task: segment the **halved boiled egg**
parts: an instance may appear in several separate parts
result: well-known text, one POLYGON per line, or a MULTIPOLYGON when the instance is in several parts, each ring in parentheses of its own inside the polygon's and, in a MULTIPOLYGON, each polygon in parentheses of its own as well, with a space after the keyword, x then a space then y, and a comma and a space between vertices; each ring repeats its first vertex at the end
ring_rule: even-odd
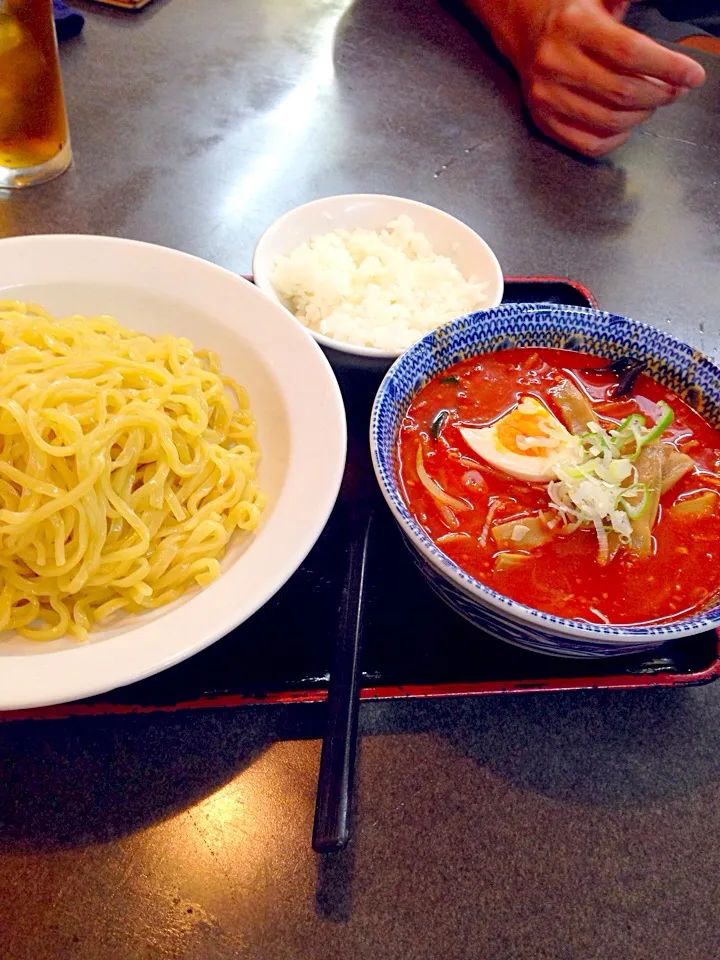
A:
POLYGON ((549 410, 535 398, 523 397, 516 407, 489 427, 481 428, 461 428, 460 432, 467 443, 476 454, 491 465, 509 475, 522 480, 541 483, 555 479, 555 466, 561 463, 578 463, 582 457, 581 444, 549 410))

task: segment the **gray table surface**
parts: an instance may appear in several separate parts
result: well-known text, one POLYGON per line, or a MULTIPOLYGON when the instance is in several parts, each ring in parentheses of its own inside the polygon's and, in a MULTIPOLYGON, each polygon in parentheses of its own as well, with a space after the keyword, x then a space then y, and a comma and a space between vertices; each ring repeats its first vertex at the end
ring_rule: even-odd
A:
MULTIPOLYGON (((319 861, 309 850, 323 708, 262 709, 0 725, 0 956, 5 960, 48 958, 285 958, 477 958, 481 960, 713 960, 720 952, 720 687, 676 692, 554 694, 429 703, 381 703, 362 707, 356 843, 335 861, 319 861)), ((66 231, 106 233, 173 245, 244 273, 258 235, 279 213, 319 195, 360 191, 397 193, 428 201, 462 217, 490 240, 507 274, 567 274, 587 283, 605 307, 654 322, 720 358, 718 258, 720 254, 720 65, 706 56, 707 87, 657 116, 610 160, 586 163, 527 133, 515 83, 467 30, 431 0, 160 0, 139 15, 112 12, 86 3, 86 32, 61 51, 76 161, 73 170, 50 186, 0 197, 0 235, 66 231)))

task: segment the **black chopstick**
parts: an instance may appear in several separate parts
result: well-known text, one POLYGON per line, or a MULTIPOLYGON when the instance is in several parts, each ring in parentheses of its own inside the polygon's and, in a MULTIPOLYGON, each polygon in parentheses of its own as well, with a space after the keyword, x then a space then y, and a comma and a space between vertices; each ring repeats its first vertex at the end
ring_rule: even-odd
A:
POLYGON ((339 627, 330 678, 327 706, 327 723, 321 755, 312 845, 317 853, 337 852, 345 848, 350 839, 350 820, 357 739, 360 673, 360 656, 362 641, 362 618, 365 584, 365 574, 372 514, 368 512, 361 522, 356 522, 350 543, 348 565, 341 603, 339 627))

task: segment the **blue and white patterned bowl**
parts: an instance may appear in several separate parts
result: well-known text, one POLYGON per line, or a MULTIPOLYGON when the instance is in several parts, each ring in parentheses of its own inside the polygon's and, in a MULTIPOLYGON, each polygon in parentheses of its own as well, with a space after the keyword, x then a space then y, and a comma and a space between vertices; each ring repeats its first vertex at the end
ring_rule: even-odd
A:
POLYGON ((458 319, 423 338, 398 359, 386 375, 377 394, 371 418, 370 442, 375 472, 383 494, 410 547, 416 563, 433 589, 457 612, 483 630, 526 649, 564 657, 593 658, 647 652, 669 640, 698 633, 720 626, 720 600, 711 608, 678 621, 661 625, 618 626, 589 624, 544 613, 507 598, 472 578, 435 545, 410 514, 398 488, 396 450, 399 426, 412 398, 425 383, 455 362, 480 354, 517 346, 541 346, 576 350, 613 360, 629 353, 645 361, 649 374, 682 397, 716 427, 720 427, 720 370, 705 356, 660 330, 624 317, 588 309, 531 304, 511 304, 458 319))

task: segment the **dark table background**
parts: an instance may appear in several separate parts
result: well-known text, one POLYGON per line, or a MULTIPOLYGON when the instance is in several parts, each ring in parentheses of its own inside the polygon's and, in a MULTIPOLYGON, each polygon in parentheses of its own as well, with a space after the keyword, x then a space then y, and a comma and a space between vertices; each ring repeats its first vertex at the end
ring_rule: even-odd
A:
MULTIPOLYGON (((336 860, 319 861, 309 849, 324 708, 264 708, 0 725, 0 958, 332 959, 476 958, 480 960, 711 960, 720 953, 720 686, 678 691, 538 695, 446 701, 365 704, 362 708, 356 843, 336 860)), ((246 273, 256 238, 279 213, 319 195, 353 191, 400 193, 436 204, 463 218, 490 240, 508 274, 568 274, 587 283, 604 306, 661 325, 719 358, 720 150, 720 64, 705 56, 707 87, 659 114, 609 161, 587 163, 527 134, 515 82, 451 13, 429 0, 160 0, 140 14, 117 13, 86 3, 86 32, 61 51, 76 162, 71 172, 45 188, 0 196, 0 235, 66 231, 105 233, 169 244, 246 273)))

